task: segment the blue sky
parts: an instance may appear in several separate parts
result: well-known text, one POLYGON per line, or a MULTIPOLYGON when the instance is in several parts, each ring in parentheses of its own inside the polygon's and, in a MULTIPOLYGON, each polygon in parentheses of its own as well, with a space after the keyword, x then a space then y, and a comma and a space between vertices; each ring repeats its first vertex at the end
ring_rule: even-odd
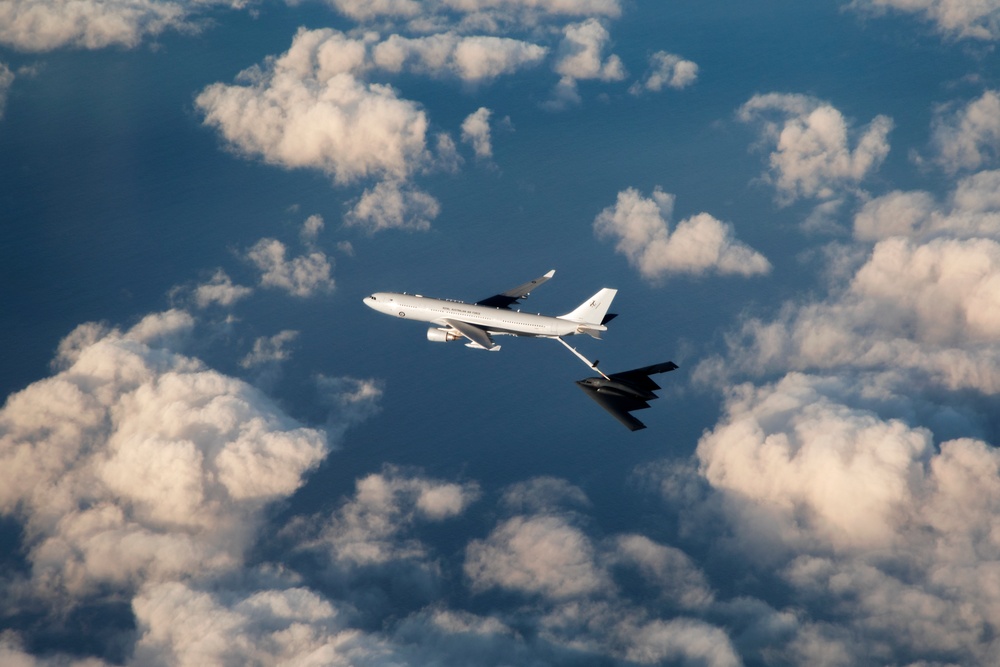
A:
POLYGON ((995 399, 1000 382, 1000 85, 997 74, 1000 3, 913 1, 644 3, 621 0, 334 0, 307 2, 10 0, 0 3, 0 391, 0 663, 23 665, 467 665, 932 665, 997 663, 1000 466, 995 399), (547 314, 566 312, 605 285, 619 290, 606 339, 577 341, 608 372, 673 359, 681 369, 662 377, 662 399, 639 415, 650 428, 630 434, 572 385, 588 371, 554 342, 504 338, 497 354, 427 341, 422 327, 365 309, 362 297, 385 289, 475 301, 555 269, 557 273, 525 306, 547 314))

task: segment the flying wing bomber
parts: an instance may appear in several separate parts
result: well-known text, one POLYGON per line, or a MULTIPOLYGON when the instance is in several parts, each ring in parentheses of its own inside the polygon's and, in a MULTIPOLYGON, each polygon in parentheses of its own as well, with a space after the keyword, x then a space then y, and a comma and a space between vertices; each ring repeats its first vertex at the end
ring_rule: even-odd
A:
POLYGON ((647 427, 640 420, 629 413, 633 411, 650 407, 648 402, 659 397, 653 391, 661 389, 650 376, 656 374, 672 371, 678 368, 672 361, 665 362, 605 376, 585 378, 576 382, 584 392, 631 431, 639 430, 647 427))

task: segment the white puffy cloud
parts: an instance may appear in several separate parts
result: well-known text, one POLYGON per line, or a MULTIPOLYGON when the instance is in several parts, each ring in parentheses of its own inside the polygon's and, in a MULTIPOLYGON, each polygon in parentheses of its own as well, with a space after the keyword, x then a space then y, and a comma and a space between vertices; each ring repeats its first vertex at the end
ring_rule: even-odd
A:
POLYGON ((634 187, 619 192, 615 206, 604 209, 594 220, 594 229, 599 238, 612 238, 616 243, 616 251, 626 256, 629 262, 647 280, 659 280, 671 274, 688 274, 699 275, 707 273, 736 274, 747 276, 768 273, 772 267, 764 256, 736 239, 731 225, 718 220, 707 213, 700 213, 678 223, 672 232, 669 228, 675 197, 656 187, 651 198, 643 197, 634 187))
POLYGON ((607 81, 622 80, 625 76, 625 69, 619 57, 613 54, 603 59, 603 51, 610 38, 608 31, 597 19, 589 19, 581 23, 566 26, 563 39, 560 44, 554 69, 558 74, 574 80, 587 79, 597 79, 607 81))
POLYGON ((414 474, 409 474, 394 466, 385 466, 382 472, 370 474, 356 481, 354 496, 340 507, 323 525, 317 538, 310 543, 310 547, 322 549, 328 553, 333 563, 347 567, 380 565, 394 560, 421 559, 427 555, 426 547, 419 541, 406 535, 414 524, 421 521, 440 521, 457 516, 479 497, 478 485, 471 483, 460 484, 427 478, 414 474))
POLYGON ((315 214, 308 217, 304 222, 300 231, 300 238, 304 244, 312 244, 317 240, 318 236, 325 226, 322 216, 315 214))
POLYGON ((0 4, 0 44, 22 51, 39 52, 65 47, 95 49, 111 46, 136 47, 146 35, 156 35, 166 30, 185 28, 190 7, 190 3, 152 0, 7 0, 0 4))
POLYGON ((680 618, 667 621, 656 620, 643 624, 627 634, 628 646, 624 657, 628 660, 646 664, 662 664, 679 660, 682 664, 702 664, 714 667, 737 667, 743 664, 733 647, 725 631, 698 620, 680 618))
POLYGON ((362 81, 357 75, 366 67, 367 45, 364 39, 355 40, 333 30, 299 30, 287 52, 244 74, 245 85, 211 84, 198 95, 194 103, 205 116, 205 123, 216 128, 235 150, 287 168, 317 168, 329 174, 340 184, 363 178, 407 178, 426 158, 427 115, 416 103, 399 98, 390 86, 362 81))
POLYGON ((548 48, 514 39, 489 36, 459 36, 452 32, 447 32, 418 38, 409 38, 398 35, 392 35, 372 48, 372 60, 375 66, 390 72, 411 71, 438 76, 448 74, 470 83, 478 83, 491 80, 499 76, 512 73, 523 67, 536 66, 547 54, 548 48))
POLYGON ((366 189, 350 211, 345 216, 345 224, 361 227, 370 233, 391 229, 425 230, 430 228, 430 221, 440 213, 440 205, 434 197, 403 182, 392 180, 378 182, 374 187, 366 189))
MULTIPOLYGON (((996 160, 1000 152, 1000 91, 986 90, 983 95, 959 108, 950 105, 937 109, 933 123, 931 144, 934 152, 933 160, 951 174, 961 170, 977 169, 996 160)), ((1000 19, 1000 5, 998 5, 998 19, 1000 19)))
POLYGON ((329 292, 334 288, 334 282, 330 275, 331 269, 330 261, 322 251, 314 250, 291 259, 286 259, 286 245, 275 239, 265 238, 260 240, 248 250, 245 257, 261 271, 260 286, 282 289, 297 297, 308 297, 320 292, 329 292))
POLYGON ((141 583, 176 580, 239 568, 267 503, 289 495, 302 484, 302 475, 325 456, 329 448, 324 433, 298 425, 252 386, 205 368, 200 362, 160 345, 176 340, 194 325, 191 317, 179 310, 149 316, 127 332, 84 324, 62 342, 57 362, 63 370, 9 397, 0 414, 0 512, 25 522, 25 550, 31 567, 30 586, 35 595, 80 597, 108 587, 126 590, 141 583))
POLYGON ((763 145, 774 144, 774 149, 769 155, 770 172, 765 178, 776 188, 779 202, 786 204, 802 198, 830 200, 852 191, 872 172, 878 168, 889 152, 888 134, 894 124, 887 116, 879 115, 863 130, 854 130, 838 109, 827 103, 805 95, 771 93, 754 96, 739 108, 738 116, 741 121, 756 124, 760 127, 763 145))
POLYGON ((555 600, 586 596, 609 586, 610 582, 605 573, 596 565, 594 548, 586 535, 560 516, 515 516, 494 529, 486 539, 472 541, 466 549, 465 572, 474 590, 481 591, 496 587, 504 588, 530 594, 538 594, 555 600))
POLYGON ((995 170, 976 173, 960 179, 944 204, 937 202, 930 193, 922 191, 895 191, 870 200, 856 214, 854 222, 854 235, 856 239, 868 241, 900 236, 922 239, 944 234, 951 238, 986 238, 1000 240, 1000 171, 995 170))
POLYGON ((697 64, 678 55, 662 51, 658 51, 650 56, 650 69, 643 81, 635 83, 630 89, 631 94, 639 94, 644 90, 658 92, 665 87, 681 89, 693 84, 697 79, 699 69, 697 64))
POLYGON ((622 562, 635 565, 649 583, 660 589, 662 595, 683 608, 697 609, 706 607, 714 601, 714 594, 704 575, 684 552, 674 547, 658 544, 643 535, 629 534, 616 537, 616 550, 614 556, 622 562))
POLYGON ((133 665, 299 664, 304 665, 376 665, 401 664, 402 656, 397 655, 389 642, 347 627, 343 614, 328 601, 309 589, 298 587, 261 590, 249 593, 215 594, 198 590, 179 581, 146 586, 133 600, 139 638, 135 647, 133 665))
POLYGON ((462 134, 462 141, 471 145, 477 158, 486 159, 492 157, 491 134, 489 120, 492 112, 484 107, 480 107, 477 111, 466 117, 461 126, 462 134))
POLYGON ((223 269, 218 269, 207 283, 199 284, 194 290, 195 303, 200 308, 206 308, 214 304, 227 307, 251 294, 254 289, 240 285, 235 285, 223 269))
POLYGON ((948 389, 971 388, 991 395, 1000 389, 1000 265, 1000 242, 982 238, 961 239, 935 238, 922 244, 902 237, 891 237, 877 243, 865 263, 855 272, 848 285, 821 301, 786 305, 778 319, 768 322, 753 318, 744 323, 742 335, 729 340, 735 353, 733 366, 757 370, 860 369, 876 371, 915 372, 948 389))
POLYGON ((776 385, 756 388, 746 384, 734 390, 727 403, 726 417, 699 441, 697 456, 707 482, 732 501, 726 509, 739 518, 735 523, 746 541, 775 541, 786 546, 813 547, 811 539, 840 548, 885 548, 892 545, 898 511, 911 503, 916 492, 911 483, 922 474, 923 463, 933 450, 931 434, 895 420, 883 421, 873 412, 845 407, 837 398, 846 391, 837 380, 823 380, 792 373, 776 385))
POLYGON ((604 59, 603 52, 611 35, 599 20, 591 18, 581 23, 567 25, 563 30, 563 38, 558 46, 554 69, 561 77, 547 106, 551 109, 557 110, 580 101, 577 85, 578 80, 595 79, 605 81, 618 81, 624 79, 627 73, 620 58, 613 53, 604 59))
POLYGON ((920 15, 924 20, 932 22, 940 32, 953 37, 993 41, 1000 38, 1000 4, 995 0, 980 0, 969 2, 958 0, 853 0, 849 6, 862 11, 879 15, 891 10, 920 15))
POLYGON ((915 407, 905 395, 881 393, 849 376, 821 377, 790 373, 773 385, 736 387, 728 396, 724 418, 698 442, 697 456, 702 473, 714 491, 737 540, 730 548, 776 572, 792 587, 804 613, 820 608, 817 618, 836 619, 835 625, 808 622, 790 647, 792 651, 837 658, 834 664, 855 663, 878 654, 880 662, 897 663, 932 655, 949 664, 989 664, 1000 655, 1000 645, 984 630, 1000 619, 1000 543, 997 510, 1000 505, 1000 453, 983 440, 966 437, 938 442, 931 431, 879 413, 915 407))

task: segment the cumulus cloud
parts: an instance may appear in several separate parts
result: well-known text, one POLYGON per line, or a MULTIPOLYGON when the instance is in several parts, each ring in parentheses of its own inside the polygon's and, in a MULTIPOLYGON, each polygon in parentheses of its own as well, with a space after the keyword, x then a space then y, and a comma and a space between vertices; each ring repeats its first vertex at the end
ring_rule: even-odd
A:
POLYGON ((644 91, 660 92, 664 87, 681 89, 693 84, 697 79, 699 69, 697 64, 680 56, 663 51, 658 51, 650 56, 650 68, 643 81, 634 83, 629 89, 632 94, 639 94, 644 91))
POLYGON ((982 238, 961 239, 937 238, 921 243, 901 237, 891 237, 877 243, 865 263, 851 276, 849 284, 822 301, 787 304, 780 317, 768 322, 753 318, 743 324, 741 334, 730 339, 731 349, 740 351, 733 363, 737 367, 758 370, 855 368, 873 371, 914 372, 948 389, 967 388, 990 394, 1000 390, 1000 357, 996 344, 1000 337, 1000 242, 982 238))
POLYGON ((933 160, 952 175, 960 170, 974 170, 995 161, 1000 153, 1000 91, 987 90, 978 98, 959 108, 954 105, 946 105, 936 110, 932 128, 931 146, 934 153, 933 160))
POLYGON ((837 379, 824 380, 793 373, 776 385, 757 388, 746 384, 735 389, 727 403, 727 416, 699 441, 697 453, 703 474, 712 487, 733 499, 729 511, 739 516, 738 523, 746 541, 773 541, 798 548, 814 547, 810 539, 841 548, 884 548, 891 545, 898 512, 912 501, 915 491, 910 484, 922 474, 923 466, 933 449, 931 433, 922 429, 914 429, 897 420, 884 421, 869 411, 846 408, 836 395, 848 393, 837 379))
POLYGON ((391 87, 364 81, 357 76, 365 67, 368 49, 364 39, 352 39, 337 31, 300 29, 287 52, 266 62, 265 67, 248 70, 242 77, 246 85, 211 84, 196 97, 195 104, 205 117, 205 123, 216 128, 236 151, 287 168, 314 168, 326 172, 339 184, 367 177, 405 179, 426 159, 427 116, 417 103, 399 98, 391 87))
POLYGON ((329 292, 334 288, 334 282, 330 275, 331 269, 330 261, 322 251, 315 250, 291 259, 286 259, 286 245, 275 239, 265 238, 260 240, 248 250, 245 257, 261 271, 260 286, 282 289, 297 297, 308 297, 320 292, 329 292))
POLYGON ((1000 170, 978 172, 960 179, 944 202, 938 202, 931 193, 923 191, 894 191, 868 201, 857 213, 854 220, 854 238, 865 241, 874 241, 896 236, 924 239, 944 234, 953 239, 981 237, 1000 241, 1000 170))
POLYGON ((190 330, 194 320, 181 310, 149 316, 127 332, 83 324, 59 346, 58 373, 10 396, 0 412, 0 511, 25 522, 25 551, 31 567, 31 588, 36 595, 78 598, 104 589, 127 590, 145 582, 170 581, 239 567, 268 502, 287 496, 302 484, 302 475, 324 457, 329 449, 324 434, 295 423, 254 387, 206 368, 199 361, 160 346, 190 330))
POLYGON ((694 609, 705 608, 714 601, 714 594, 705 576, 685 553, 678 549, 670 546, 659 544, 642 535, 630 534, 617 537, 614 557, 621 562, 635 566, 652 586, 659 588, 661 595, 683 608, 694 609))
POLYGON ((492 111, 484 107, 480 107, 477 111, 466 117, 461 126, 462 134, 462 141, 471 145, 477 158, 486 159, 492 157, 491 132, 489 122, 492 111))
POLYGON ((392 35, 372 48, 372 60, 375 66, 390 72, 409 71, 437 76, 450 75, 469 83, 481 83, 540 63, 549 50, 545 47, 515 39, 490 36, 459 36, 452 32, 448 32, 417 38, 409 38, 398 35, 392 35))
POLYGON ((426 478, 387 464, 381 472, 368 475, 356 482, 354 496, 346 502, 323 524, 318 537, 309 543, 310 548, 320 548, 328 554, 332 563, 344 567, 380 565, 395 560, 421 560, 427 556, 427 549, 420 541, 408 535, 415 523, 440 521, 458 516, 480 495, 478 485, 471 483, 462 484, 426 478))
POLYGON ((344 613, 313 591, 300 587, 261 590, 243 594, 216 594, 196 589, 179 581, 146 586, 133 601, 139 637, 135 647, 134 664, 220 665, 225 664, 400 664, 401 658, 388 642, 347 627, 344 613))
POLYGON ((621 60, 617 55, 612 54, 604 58, 603 53, 611 35, 599 20, 592 18, 580 23, 567 25, 563 31, 563 38, 558 47, 554 69, 561 78, 547 106, 552 109, 560 109, 580 101, 577 85, 578 80, 618 81, 624 79, 627 73, 621 60))
POLYGON ((735 387, 727 397, 724 418, 698 442, 697 457, 704 476, 720 500, 741 554, 776 570, 807 609, 823 609, 821 619, 834 612, 837 623, 803 623, 791 650, 838 656, 850 663, 867 660, 875 651, 883 662, 905 662, 917 655, 935 655, 950 664, 986 664, 998 656, 996 642, 981 632, 996 622, 1000 590, 992 581, 1000 565, 1000 552, 995 545, 997 504, 1000 500, 1000 458, 995 447, 979 439, 966 437, 938 442, 932 431, 880 413, 898 410, 912 400, 905 395, 878 393, 851 377, 789 374, 772 385, 735 387))
POLYGON ((880 15, 890 10, 915 14, 934 24, 940 32, 952 37, 992 41, 1000 39, 1000 6, 993 0, 985 0, 978 2, 963 2, 951 0, 853 0, 849 6, 860 11, 880 15))
POLYGON ((373 187, 366 189, 350 211, 345 216, 345 224, 360 227, 371 233, 389 229, 425 230, 430 228, 431 221, 440 213, 440 204, 433 196, 399 181, 391 180, 380 182, 373 187))
POLYGON ((304 222, 300 231, 300 238, 303 243, 307 245, 314 244, 325 225, 322 216, 314 214, 308 217, 304 222))
POLYGON ((779 203, 787 204, 799 199, 833 200, 856 189, 867 176, 878 168, 889 152, 888 134, 894 125, 890 117, 879 115, 863 130, 854 130, 840 111, 828 103, 805 95, 772 93, 754 96, 739 108, 738 117, 743 122, 756 124, 760 129, 762 144, 775 146, 769 157, 769 173, 764 179, 776 188, 779 203))
POLYGON ((148 35, 155 36, 169 29, 191 28, 187 23, 190 7, 187 3, 152 0, 8 0, 0 5, 0 44, 22 51, 41 52, 66 47, 97 49, 109 46, 135 47, 148 35))
POLYGON ((677 661, 686 664, 729 666, 741 664, 726 631, 694 616, 707 612, 714 604, 714 594, 704 574, 683 551, 633 533, 598 539, 591 537, 585 512, 592 506, 582 490, 560 478, 537 477, 510 485, 502 494, 501 507, 513 515, 501 520, 486 537, 467 544, 463 569, 472 592, 479 594, 500 591, 517 595, 516 611, 503 617, 514 627, 531 627, 545 643, 571 650, 569 662, 578 662, 581 656, 604 656, 615 660, 649 664, 677 661), (641 604, 624 593, 620 584, 624 579, 643 588, 641 604))
POLYGON ((772 267, 764 256, 736 239, 732 226, 702 212, 678 223, 672 232, 669 227, 674 205, 674 196, 656 187, 651 198, 643 197, 634 187, 619 192, 615 206, 604 209, 594 220, 594 229, 598 237, 616 241, 616 251, 626 256, 629 262, 647 280, 659 280, 671 274, 701 275, 706 273, 735 274, 746 276, 768 273, 772 267))
POLYGON ((218 268, 209 281, 199 285, 194 289, 195 304, 200 308, 206 308, 212 305, 227 307, 251 294, 254 289, 240 285, 235 285, 232 280, 224 270, 218 268))
POLYGON ((596 566, 594 549, 586 535, 560 516, 515 516, 494 529, 486 539, 471 542, 466 550, 465 572, 474 590, 481 591, 499 587, 558 600, 586 596, 610 585, 607 575, 596 566))

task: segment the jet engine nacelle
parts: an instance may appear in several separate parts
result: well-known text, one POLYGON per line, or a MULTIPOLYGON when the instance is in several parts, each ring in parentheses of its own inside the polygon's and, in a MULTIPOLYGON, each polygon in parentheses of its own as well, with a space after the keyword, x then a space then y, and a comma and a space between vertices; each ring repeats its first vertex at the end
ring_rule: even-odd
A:
POLYGON ((427 340, 434 342, 447 342, 457 340, 462 338, 462 336, 440 328, 432 327, 427 330, 427 340))

